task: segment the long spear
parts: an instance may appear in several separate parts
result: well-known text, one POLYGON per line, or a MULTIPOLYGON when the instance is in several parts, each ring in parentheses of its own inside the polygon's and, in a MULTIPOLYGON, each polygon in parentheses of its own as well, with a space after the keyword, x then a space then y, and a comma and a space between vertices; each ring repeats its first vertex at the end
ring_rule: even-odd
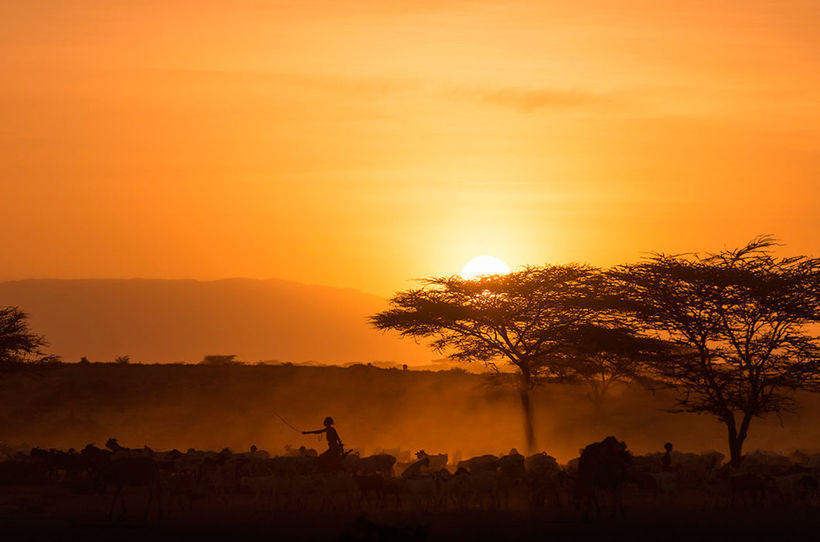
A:
POLYGON ((282 422, 293 430, 300 434, 303 434, 301 433, 303 432, 296 428, 292 425, 280 415, 277 412, 273 411, 274 415, 278 417, 282 422))

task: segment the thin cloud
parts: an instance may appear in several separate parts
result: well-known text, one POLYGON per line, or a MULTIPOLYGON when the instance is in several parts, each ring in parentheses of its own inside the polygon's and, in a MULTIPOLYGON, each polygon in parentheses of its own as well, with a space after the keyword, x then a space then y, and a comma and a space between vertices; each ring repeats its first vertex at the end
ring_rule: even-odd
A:
POLYGON ((611 94, 590 92, 575 90, 551 89, 526 89, 511 87, 497 89, 458 89, 452 93, 462 98, 471 97, 490 104, 512 108, 523 111, 532 111, 540 109, 561 109, 582 108, 592 106, 612 105, 618 102, 615 96, 611 94))

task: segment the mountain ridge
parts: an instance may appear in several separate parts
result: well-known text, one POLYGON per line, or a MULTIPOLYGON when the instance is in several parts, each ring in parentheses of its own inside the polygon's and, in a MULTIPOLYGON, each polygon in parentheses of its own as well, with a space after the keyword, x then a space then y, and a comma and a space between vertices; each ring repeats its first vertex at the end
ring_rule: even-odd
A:
POLYGON ((350 288, 308 284, 278 278, 260 279, 235 277, 205 281, 193 279, 107 278, 59 279, 41 278, 0 281, 0 305, 16 305, 30 315, 33 330, 46 336, 50 351, 70 362, 84 356, 94 360, 112 360, 119 355, 130 355, 135 361, 158 362, 191 362, 213 353, 234 354, 243 360, 314 361, 325 363, 388 361, 412 364, 427 363, 434 357, 426 347, 371 329, 367 323, 367 317, 387 307, 387 300, 374 294, 350 288))

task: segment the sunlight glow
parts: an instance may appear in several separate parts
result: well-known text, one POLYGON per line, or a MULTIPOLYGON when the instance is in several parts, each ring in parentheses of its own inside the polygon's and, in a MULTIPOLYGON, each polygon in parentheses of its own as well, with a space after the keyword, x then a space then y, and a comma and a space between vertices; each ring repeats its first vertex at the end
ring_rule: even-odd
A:
POLYGON ((482 276, 491 275, 504 275, 510 272, 509 266, 501 260, 492 256, 483 255, 470 260, 463 268, 460 275, 465 280, 473 280, 482 276))

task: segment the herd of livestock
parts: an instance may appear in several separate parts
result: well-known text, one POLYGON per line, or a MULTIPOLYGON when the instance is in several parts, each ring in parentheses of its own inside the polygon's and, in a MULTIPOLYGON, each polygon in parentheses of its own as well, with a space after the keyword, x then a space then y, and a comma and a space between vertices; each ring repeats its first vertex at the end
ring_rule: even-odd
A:
POLYGON ((502 455, 482 455, 451 464, 446 454, 431 455, 419 450, 414 461, 397 462, 395 455, 384 453, 369 456, 347 455, 341 466, 328 469, 314 451, 303 448, 275 458, 255 447, 244 453, 189 450, 185 452, 125 448, 111 438, 103 449, 90 444, 80 451, 32 449, 29 453, 17 452, 0 463, 0 486, 62 485, 68 495, 91 494, 106 495, 104 512, 111 518, 133 517, 192 512, 205 501, 222 508, 241 507, 256 510, 307 510, 328 511, 399 510, 434 511, 551 510, 590 518, 627 513, 630 507, 727 508, 784 507, 809 510, 820 505, 820 456, 796 452, 790 456, 760 452, 748 454, 738 468, 725 464, 721 452, 652 454, 634 455, 613 436, 583 448, 579 457, 562 466, 547 453, 524 456, 514 450, 502 455))

